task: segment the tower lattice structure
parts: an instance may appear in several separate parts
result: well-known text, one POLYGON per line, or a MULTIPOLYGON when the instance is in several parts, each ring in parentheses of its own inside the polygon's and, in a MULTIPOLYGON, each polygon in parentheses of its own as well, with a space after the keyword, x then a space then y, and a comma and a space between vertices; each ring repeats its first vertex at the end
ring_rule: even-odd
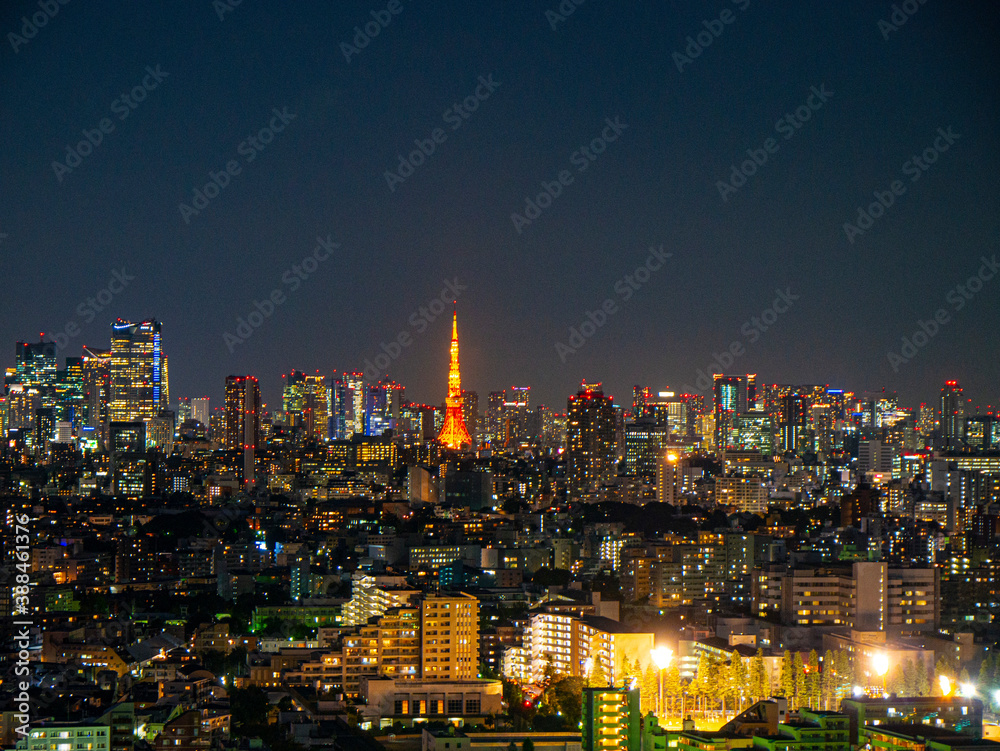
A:
POLYGON ((459 349, 457 327, 457 305, 453 315, 452 338, 450 348, 450 365, 449 370, 445 420, 438 439, 441 444, 452 449, 459 449, 463 446, 471 446, 472 440, 464 421, 463 410, 463 399, 462 395, 458 353, 459 349))

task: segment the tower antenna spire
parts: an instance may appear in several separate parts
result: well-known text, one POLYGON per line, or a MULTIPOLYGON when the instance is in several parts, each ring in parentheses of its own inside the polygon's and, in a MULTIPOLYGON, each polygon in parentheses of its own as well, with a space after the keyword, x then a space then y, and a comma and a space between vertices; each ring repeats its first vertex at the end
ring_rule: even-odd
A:
POLYGON ((462 394, 459 361, 459 352, 457 322, 457 299, 454 303, 452 335, 450 349, 450 360, 445 420, 441 431, 438 437, 440 443, 452 449, 459 449, 464 445, 471 446, 472 440, 464 421, 463 407, 464 401, 462 394))

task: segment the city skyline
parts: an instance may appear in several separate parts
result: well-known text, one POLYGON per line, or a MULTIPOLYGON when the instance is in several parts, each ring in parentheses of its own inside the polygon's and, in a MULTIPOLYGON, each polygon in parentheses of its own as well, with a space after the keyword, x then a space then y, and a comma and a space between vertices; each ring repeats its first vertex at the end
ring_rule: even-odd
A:
POLYGON ((582 380, 599 380, 621 401, 635 382, 682 388, 734 346, 739 369, 794 383, 831 383, 858 390, 896 389, 909 402, 920 402, 951 377, 994 404, 995 376, 981 364, 1000 361, 993 332, 1000 322, 990 275, 997 244, 997 120, 996 8, 973 3, 924 4, 901 25, 889 5, 769 6, 743 1, 718 4, 581 6, 565 18, 548 7, 446 4, 417 9, 406 4, 369 43, 359 31, 377 10, 361 2, 262 9, 245 3, 227 10, 68 5, 29 38, 21 30, 33 3, 11 2, 0 13, 8 63, 0 69, 4 122, 13 147, 0 154, 8 200, 0 211, 0 267, 9 279, 44 279, 45 295, 29 283, 12 286, 0 341, 32 340, 39 331, 65 335, 73 347, 103 345, 105 320, 158 318, 169 333, 175 394, 219 394, 225 375, 255 372, 272 404, 278 376, 289 368, 362 370, 404 331, 415 339, 388 367, 389 375, 431 402, 444 378, 447 325, 434 300, 463 302, 465 382, 480 393, 508 383, 531 383, 543 403, 557 403, 582 380), (179 46, 150 32, 166 27, 200 54, 178 54, 179 46))

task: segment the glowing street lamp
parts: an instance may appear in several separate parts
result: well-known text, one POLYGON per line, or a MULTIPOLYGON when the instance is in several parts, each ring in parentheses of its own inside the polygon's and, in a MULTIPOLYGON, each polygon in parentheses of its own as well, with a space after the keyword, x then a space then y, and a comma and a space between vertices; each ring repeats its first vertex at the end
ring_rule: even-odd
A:
POLYGON ((939 675, 939 685, 943 696, 946 697, 950 696, 953 690, 953 687, 950 680, 947 676, 942 674, 943 675, 939 675))
POLYGON ((965 683, 960 686, 960 693, 963 697, 970 698, 974 698, 977 693, 976 686, 971 683, 965 683))
POLYGON ((670 665, 673 655, 672 650, 666 647, 662 647, 653 648, 650 652, 650 657, 658 669, 659 675, 659 685, 658 714, 662 717, 666 717, 663 708, 663 674, 666 668, 670 665))
POLYGON ((886 682, 885 677, 889 669, 889 656, 885 653, 880 653, 874 657, 874 664, 875 672, 881 677, 883 685, 883 693, 885 693, 886 687, 886 682))

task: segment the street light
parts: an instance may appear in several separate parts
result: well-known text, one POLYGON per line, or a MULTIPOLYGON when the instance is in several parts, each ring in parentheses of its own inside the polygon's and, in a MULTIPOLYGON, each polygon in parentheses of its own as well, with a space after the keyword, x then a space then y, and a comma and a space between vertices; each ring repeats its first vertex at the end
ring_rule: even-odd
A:
POLYGON ((885 677, 889 669, 889 656, 885 653, 879 653, 874 658, 874 665, 876 673, 882 678, 883 686, 883 695, 886 691, 886 682, 885 677))
POLYGON ((666 717, 663 708, 663 671, 670 665, 673 655, 672 650, 666 647, 661 647, 653 648, 650 652, 650 657, 658 669, 659 675, 659 685, 658 714, 662 717, 666 717))
POLYGON ((953 688, 950 679, 945 675, 941 674, 939 677, 939 685, 943 696, 946 697, 950 696, 953 690, 953 688))

